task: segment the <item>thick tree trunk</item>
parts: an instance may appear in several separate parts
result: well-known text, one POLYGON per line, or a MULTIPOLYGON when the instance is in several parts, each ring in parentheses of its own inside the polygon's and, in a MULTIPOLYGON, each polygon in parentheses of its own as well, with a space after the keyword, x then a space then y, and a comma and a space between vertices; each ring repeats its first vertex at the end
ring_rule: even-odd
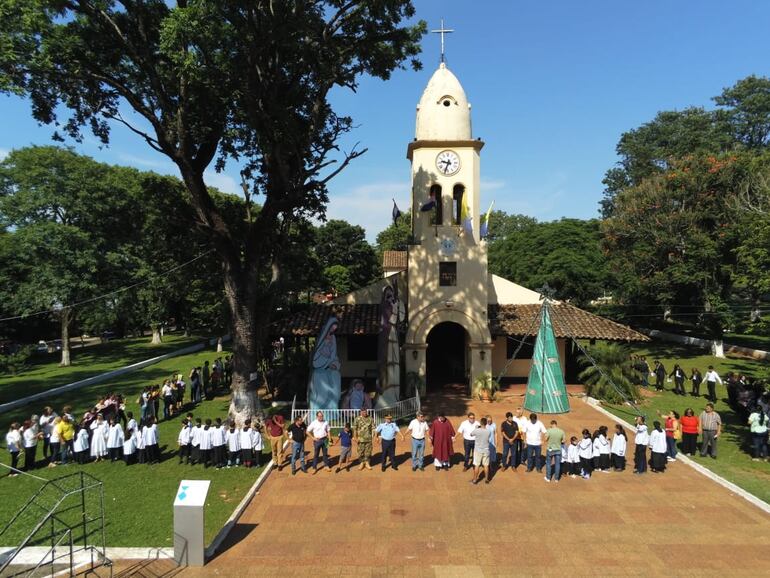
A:
POLYGON ((725 358, 723 339, 713 339, 711 345, 711 353, 714 357, 721 358, 725 358))
POLYGON ((246 419, 254 419, 261 408, 257 393, 258 381, 251 377, 257 373, 260 345, 262 338, 262 328, 266 327, 269 315, 269 309, 257 308, 257 280, 253 272, 242 276, 232 271, 225 265, 225 291, 231 311, 231 334, 233 357, 233 366, 231 390, 232 397, 228 415, 240 427, 246 419))
POLYGON ((223 339, 220 335, 217 339, 216 348, 216 352, 220 354, 223 350, 223 339))
POLYGON ((666 323, 671 321, 672 310, 670 306, 666 305, 667 306, 664 306, 663 319, 666 323))
POLYGON ((152 335, 151 344, 155 345, 163 343, 162 342, 162 334, 160 328, 158 327, 153 326, 152 329, 152 335))
POLYGON ((65 367, 71 366, 70 344, 69 329, 72 319, 72 314, 70 308, 64 307, 61 311, 60 317, 61 327, 61 357, 60 366, 65 367))

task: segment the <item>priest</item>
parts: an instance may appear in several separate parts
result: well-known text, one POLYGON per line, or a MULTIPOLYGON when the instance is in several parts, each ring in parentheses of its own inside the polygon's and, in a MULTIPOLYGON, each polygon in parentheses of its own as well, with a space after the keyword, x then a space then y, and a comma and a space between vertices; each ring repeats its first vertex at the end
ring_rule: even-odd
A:
POLYGON ((452 437, 456 434, 452 425, 442 412, 431 424, 429 431, 433 449, 434 465, 437 471, 443 469, 448 470, 450 466, 451 457, 453 453, 452 437))

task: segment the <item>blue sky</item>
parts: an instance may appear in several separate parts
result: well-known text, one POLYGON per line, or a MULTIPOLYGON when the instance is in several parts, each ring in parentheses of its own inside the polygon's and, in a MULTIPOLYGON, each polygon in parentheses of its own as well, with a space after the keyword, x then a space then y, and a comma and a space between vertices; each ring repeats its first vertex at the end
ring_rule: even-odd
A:
MULTIPOLYGON (((443 0, 416 0, 417 17, 437 29, 441 18, 456 32, 447 36, 447 64, 462 83, 473 106, 473 133, 487 143, 482 152, 482 206, 494 199, 496 208, 548 220, 564 217, 596 217, 604 172, 616 162, 615 146, 622 133, 652 119, 659 110, 679 109, 692 105, 711 106, 710 98, 749 74, 767 75, 770 58, 770 2, 735 0, 729 3, 710 0, 579 1, 443 0)), ((409 166, 405 156, 407 144, 414 136, 415 108, 424 87, 439 62, 439 37, 432 33, 423 40, 423 71, 397 71, 388 82, 364 78, 357 93, 335 91, 332 100, 338 112, 352 116, 359 127, 341 143, 347 149, 357 142, 369 151, 331 182, 328 215, 364 226, 371 241, 388 224, 393 197, 404 210, 409 204, 409 166)), ((92 137, 74 148, 101 161, 174 174, 174 166, 126 130, 116 126, 109 149, 101 149, 92 137)), ((51 127, 39 127, 31 118, 29 104, 17 98, 0 97, 0 155, 15 147, 50 143, 51 127)), ((219 175, 210 170, 207 183, 237 194, 238 169, 232 168, 219 175)))

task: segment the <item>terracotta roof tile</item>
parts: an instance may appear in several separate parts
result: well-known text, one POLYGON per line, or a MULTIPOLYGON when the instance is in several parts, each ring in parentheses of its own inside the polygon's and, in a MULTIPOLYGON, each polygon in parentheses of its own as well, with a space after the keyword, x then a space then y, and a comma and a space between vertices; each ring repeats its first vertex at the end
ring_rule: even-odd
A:
POLYGON ((383 269, 390 270, 404 270, 408 268, 407 257, 407 251, 383 251, 383 269))
MULTIPOLYGON (((555 337, 569 337, 618 341, 649 341, 648 337, 626 326, 588 312, 566 303, 551 304, 551 316, 555 337)), ((488 312, 490 330, 493 335, 533 335, 537 333, 538 327, 535 319, 540 309, 540 304, 527 304, 525 305, 490 305, 488 312)))
POLYGON ((378 334, 380 327, 379 304, 338 305, 320 305, 316 304, 282 319, 276 321, 271 325, 270 334, 272 335, 317 336, 331 314, 336 314, 340 324, 336 334, 343 335, 359 335, 378 334))
MULTIPOLYGON (((312 305, 305 309, 272 323, 270 330, 271 335, 314 336, 318 334, 331 313, 336 314, 340 322, 338 335, 376 335, 380 329, 379 304, 361 304, 355 305, 339 304, 337 305, 312 305)), ((566 303, 552 304, 552 323, 556 337, 569 337, 618 341, 649 341, 648 337, 623 325, 593 314, 566 303)), ((540 304, 528 304, 524 305, 490 305, 488 309, 489 327, 493 336, 506 335, 520 336, 536 334, 538 327, 535 320, 540 308, 540 304)))

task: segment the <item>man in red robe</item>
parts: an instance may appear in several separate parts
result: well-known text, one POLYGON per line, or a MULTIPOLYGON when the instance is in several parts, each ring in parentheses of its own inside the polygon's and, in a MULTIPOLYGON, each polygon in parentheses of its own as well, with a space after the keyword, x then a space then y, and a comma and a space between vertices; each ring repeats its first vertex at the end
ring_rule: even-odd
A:
POLYGON ((439 414, 438 418, 433 421, 429 430, 429 434, 432 442, 434 462, 437 471, 441 469, 449 470, 451 457, 453 453, 452 437, 456 434, 452 425, 443 414, 439 414))

